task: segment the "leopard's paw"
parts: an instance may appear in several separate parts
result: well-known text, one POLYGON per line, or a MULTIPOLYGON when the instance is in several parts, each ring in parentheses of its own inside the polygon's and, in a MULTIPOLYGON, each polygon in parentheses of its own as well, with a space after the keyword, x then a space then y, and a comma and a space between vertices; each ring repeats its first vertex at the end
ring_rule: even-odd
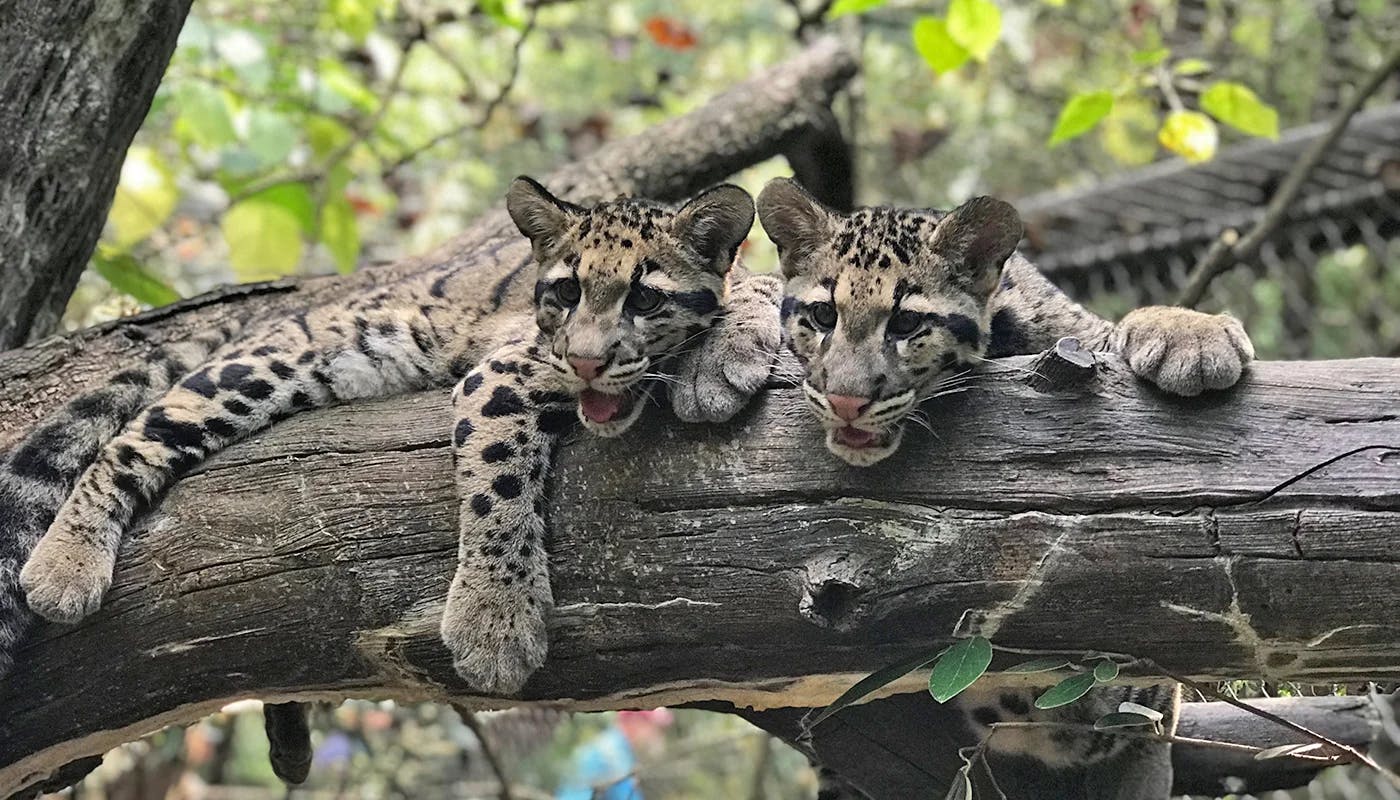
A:
POLYGON ((476 690, 491 695, 513 695, 519 691, 533 672, 543 664, 547 653, 545 615, 550 604, 547 589, 542 597, 516 582, 506 586, 487 575, 485 571, 459 565, 450 590, 440 629, 442 640, 451 652, 455 671, 476 690))
POLYGON ((766 276, 754 276, 749 279, 745 294, 732 299, 725 316, 705 337, 696 350, 683 357, 670 392, 674 411, 679 418, 688 422, 722 422, 736 415, 767 382, 775 366, 781 343, 781 324, 776 304, 777 281, 766 276), (770 293, 768 285, 769 281, 774 285, 770 293))
POLYGON ((43 537, 33 551, 19 576, 29 608, 42 617, 54 622, 74 623, 96 611, 111 583, 116 559, 101 549, 63 536, 50 534, 43 537))
POLYGON ((1228 315, 1211 315, 1187 309, 1158 306, 1139 309, 1128 314, 1115 328, 1112 340, 1113 349, 1126 360, 1135 375, 1150 381, 1165 391, 1182 396, 1195 396, 1204 391, 1228 388, 1238 381, 1244 369, 1254 358, 1253 346, 1239 321, 1228 315))

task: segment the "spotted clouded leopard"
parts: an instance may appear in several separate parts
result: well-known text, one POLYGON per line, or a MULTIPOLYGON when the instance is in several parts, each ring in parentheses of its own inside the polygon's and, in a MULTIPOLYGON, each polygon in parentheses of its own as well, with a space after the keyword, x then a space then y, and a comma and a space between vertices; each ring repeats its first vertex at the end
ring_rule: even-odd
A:
MULTIPOLYGON (((778 247, 785 283, 781 314, 789 345, 804 367, 803 397, 825 429, 827 449, 850 464, 867 467, 889 456, 899 448, 906 418, 946 380, 964 374, 978 359, 1039 352, 1064 336, 1077 336, 1088 348, 1115 350, 1136 374, 1179 396, 1232 386, 1253 357, 1251 342, 1235 318, 1157 306, 1136 310, 1115 325, 1073 303, 1015 250, 1023 232, 1020 218, 1010 204, 988 197, 975 198, 951 212, 869 207, 846 215, 827 209, 789 179, 770 181, 757 200, 762 226, 778 247)), ((1100 734, 1076 734, 1063 730, 999 731, 989 745, 1007 774, 1000 787, 1012 797, 1167 798, 1172 780, 1167 745, 1100 734), (1044 782, 1048 774, 1066 783, 1053 791, 1044 782), (1022 776, 1020 793, 1015 772, 1036 765, 1022 776)), ((1106 687, 1063 709, 1035 710, 1033 691, 972 690, 958 699, 974 741, 988 734, 992 722, 1022 720, 1089 724, 1125 699, 1162 710, 1174 719, 1175 687, 1106 687)))
POLYGON ((305 311, 265 326, 209 332, 156 358, 149 367, 119 373, 109 386, 78 398, 6 456, 0 480, 0 669, 6 668, 31 617, 23 604, 48 620, 73 623, 97 609, 111 581, 119 545, 133 518, 185 472, 232 443, 301 410, 458 382, 453 394, 452 444, 461 500, 459 557, 440 630, 458 671, 477 691, 515 692, 546 655, 544 619, 552 604, 543 546, 542 483, 556 438, 579 421, 593 434, 618 436, 634 422, 664 382, 677 415, 688 421, 719 421, 735 414, 768 379, 780 341, 776 278, 752 275, 734 262, 753 221, 753 200, 739 187, 719 185, 676 209, 636 199, 620 199, 585 208, 561 200, 527 177, 509 187, 507 211, 528 240, 538 272, 533 313, 494 317, 469 305, 480 277, 446 265, 344 303, 305 311))

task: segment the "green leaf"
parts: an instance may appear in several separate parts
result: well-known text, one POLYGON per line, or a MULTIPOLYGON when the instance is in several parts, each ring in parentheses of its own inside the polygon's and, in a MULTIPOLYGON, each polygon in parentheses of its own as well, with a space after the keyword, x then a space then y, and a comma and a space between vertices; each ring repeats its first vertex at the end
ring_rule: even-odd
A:
POLYGON ((1210 72, 1213 68, 1209 62, 1196 58, 1184 58, 1172 66, 1172 74, 1179 76, 1194 76, 1210 72))
POLYGON ((209 149, 217 149, 237 140, 228 98, 222 90, 201 82, 192 82, 184 86, 178 91, 175 106, 179 111, 173 128, 177 137, 209 149))
POLYGON ((950 37, 979 61, 985 61, 1000 37, 1002 28, 1001 12, 992 0, 950 0, 947 16, 947 31, 950 37))
POLYGON ((943 800, 973 800, 973 787, 970 778, 970 765, 964 765, 958 772, 949 790, 943 800))
POLYGON ((1182 110, 1169 114, 1158 133, 1158 139, 1162 146, 1180 155, 1189 162, 1196 163, 1206 161, 1213 157, 1218 146, 1218 132, 1212 120, 1200 112, 1182 110))
POLYGON ((1069 704, 1077 700, 1089 691, 1096 683, 1094 674, 1086 672, 1068 677, 1049 689, 1034 701, 1035 707, 1041 709, 1049 709, 1069 704))
POLYGON ((1277 139, 1279 134, 1278 113, 1273 107, 1259 99, 1253 91, 1244 85, 1232 82, 1215 82, 1200 97, 1201 107, 1219 121, 1250 135, 1277 139))
POLYGON ((180 294, 144 268, 131 254, 106 246, 99 246, 92 258, 91 265, 112 287, 146 305, 156 307, 167 305, 180 299, 180 294))
POLYGON ((969 60, 971 54, 949 36, 945 19, 934 17, 922 17, 913 24, 911 31, 916 50, 928 65, 938 74, 943 74, 957 69, 969 60))
POLYGON ((1119 666, 1113 661, 1106 659, 1102 659, 1097 662, 1093 669, 1093 674, 1097 682, 1106 683, 1113 681, 1118 677, 1119 671, 1119 666))
POLYGON ((519 30, 524 28, 525 22, 518 16, 510 13, 506 8, 505 0, 479 0, 478 7, 481 12, 499 24, 519 30))
POLYGON ((249 112, 247 144, 248 149, 255 157, 260 166, 270 166, 284 163, 297 143, 298 134, 297 127, 288 116, 268 109, 256 108, 249 112))
POLYGON ((880 7, 886 4, 887 0, 837 0, 831 6, 827 13, 827 19, 833 19, 849 15, 863 13, 880 7))
POLYGON ((119 181, 108 216, 110 241, 117 249, 126 249, 139 242, 161 227, 174 211, 178 201, 179 193, 170 169, 153 149, 142 146, 133 146, 128 151, 122 166, 119 181))
POLYGON ((238 279, 245 282, 275 279, 294 271, 301 259, 303 248, 302 225, 295 213, 284 205, 258 196, 237 203, 225 213, 219 224, 229 250, 230 263, 238 279))
POLYGON ((325 8, 325 14, 331 26, 347 34, 358 42, 362 42, 375 27, 377 0, 329 0, 325 8))
POLYGON ((1062 657, 1047 657, 1032 660, 1015 665, 1004 671, 1010 674, 1029 674, 1055 671, 1069 666, 1069 660, 1062 657))
POLYGON ((1134 64, 1142 66, 1155 66, 1165 60, 1170 54, 1170 49, 1166 47, 1156 47, 1134 52, 1131 58, 1134 64))
POLYGON ((959 694, 984 674, 992 659, 992 648, 990 642, 982 636, 975 636, 957 642, 943 654, 935 665, 929 680, 929 693, 940 703, 946 702, 959 694))
POLYGON ((1094 724, 1094 730, 1108 730, 1149 726, 1155 725, 1156 721, 1146 716, 1134 713, 1118 712, 1113 712, 1100 717, 1094 724))
POLYGON ((870 694, 911 673, 928 665, 948 652, 952 648, 945 648, 937 653, 918 655, 881 669, 860 680, 819 713, 806 727, 810 729, 814 727, 841 710, 857 702, 870 694))
POLYGON ((1052 147, 1077 137, 1091 130, 1111 112, 1114 102, 1114 95, 1107 90, 1074 94, 1069 100, 1060 113, 1048 143, 1052 147))
POLYGON ((343 196, 326 204, 321 213, 320 239, 334 257, 338 271, 342 273, 348 273, 354 271, 361 248, 361 244, 355 212, 347 199, 343 196))

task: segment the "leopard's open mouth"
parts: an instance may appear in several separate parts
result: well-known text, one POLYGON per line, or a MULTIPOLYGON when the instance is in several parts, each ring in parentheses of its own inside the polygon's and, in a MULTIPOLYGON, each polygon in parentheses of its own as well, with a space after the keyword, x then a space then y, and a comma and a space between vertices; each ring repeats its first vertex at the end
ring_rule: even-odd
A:
POLYGON ((620 394, 610 394, 589 388, 581 391, 578 396, 580 415, 587 421, 599 424, 606 424, 620 418, 626 418, 632 410, 635 400, 630 390, 620 394))
POLYGON ((858 450, 887 447, 893 435, 888 431, 873 431, 849 425, 833 430, 834 439, 839 445, 858 450))

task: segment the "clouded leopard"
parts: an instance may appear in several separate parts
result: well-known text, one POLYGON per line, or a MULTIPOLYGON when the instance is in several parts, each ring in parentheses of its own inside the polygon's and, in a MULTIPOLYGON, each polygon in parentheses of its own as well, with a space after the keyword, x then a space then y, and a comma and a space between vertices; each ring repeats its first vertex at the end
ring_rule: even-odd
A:
POLYGON ((18 641, 32 619, 29 609, 50 620, 73 623, 97 609, 111 581, 119 545, 136 514, 191 468, 232 443, 302 410, 453 383, 452 446, 461 504, 459 556, 440 630, 458 671, 477 691, 515 693, 546 655, 544 620, 552 604, 543 545, 542 486, 555 440, 579 421, 591 433, 612 437, 626 431, 665 384, 675 413, 687 421, 719 421, 735 414, 768 379, 780 341, 776 278, 749 274, 736 259, 754 217, 752 197, 736 186, 718 186, 675 208, 626 197, 585 207, 563 201, 523 176, 508 190, 507 211, 531 245, 513 252, 522 259, 501 285, 534 262, 533 312, 504 314, 477 305, 479 276, 449 263, 347 301, 248 326, 208 332, 155 358, 150 366, 119 373, 109 386, 78 398, 4 457, 0 476, 0 673, 8 666, 18 641))
MULTIPOLYGON (((825 428, 827 449, 853 466, 871 466, 898 449, 907 417, 947 379, 964 374, 978 359, 1039 352, 1064 336, 1076 336, 1090 349, 1110 349, 1124 358, 1135 374, 1174 394, 1187 395, 1233 386, 1253 356, 1251 342, 1236 319, 1176 308, 1150 307, 1132 312, 1115 325, 1072 302, 1015 250, 1023 232, 1019 216, 1008 203, 981 196, 950 212, 868 207, 846 215, 826 208, 789 179, 770 181, 758 198, 758 212, 764 229, 778 246, 785 283, 781 314, 789 345, 804 367, 803 399, 825 428)), ((1104 798, 1167 798, 1171 784, 1170 754, 1165 744, 1050 728, 1038 731, 1003 729, 990 740, 1001 789, 1010 797, 1104 798)), ((1173 714, 1176 701, 1175 687, 1101 687, 1076 704, 1044 712, 1033 707, 1034 691, 973 688, 959 698, 972 743, 991 732, 992 723, 1020 720, 1087 725, 1126 699, 1173 714)))

